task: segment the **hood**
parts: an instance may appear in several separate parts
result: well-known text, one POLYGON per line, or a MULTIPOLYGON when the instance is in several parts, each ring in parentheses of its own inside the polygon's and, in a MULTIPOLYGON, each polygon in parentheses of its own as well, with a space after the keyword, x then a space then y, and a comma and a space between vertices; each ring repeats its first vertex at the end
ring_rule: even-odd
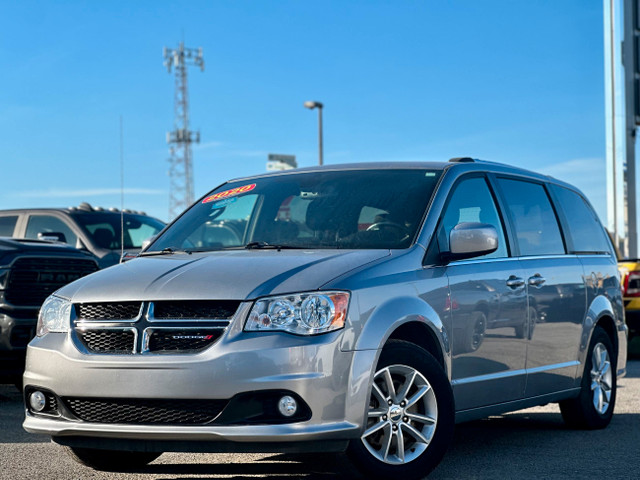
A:
POLYGON ((95 261, 95 257, 88 252, 84 251, 78 250, 65 244, 53 243, 45 241, 28 239, 19 239, 0 237, 0 267, 9 264, 16 258, 24 255, 33 256, 56 257, 68 257, 81 258, 95 261))
MULTIPOLYGON (((34 252, 44 251, 45 252, 54 252, 69 253, 67 252, 79 253, 78 250, 66 244, 34 239, 22 239, 6 237, 0 237, 0 252, 11 252, 15 251, 34 252)), ((81 253, 86 256, 84 252, 81 253)))
POLYGON ((217 252, 142 257, 105 269, 62 288, 56 294, 76 302, 133 301, 169 300, 174 299, 195 300, 212 299, 251 300, 261 296, 315 290, 335 278, 361 266, 390 255, 389 250, 281 250, 230 250, 217 252))

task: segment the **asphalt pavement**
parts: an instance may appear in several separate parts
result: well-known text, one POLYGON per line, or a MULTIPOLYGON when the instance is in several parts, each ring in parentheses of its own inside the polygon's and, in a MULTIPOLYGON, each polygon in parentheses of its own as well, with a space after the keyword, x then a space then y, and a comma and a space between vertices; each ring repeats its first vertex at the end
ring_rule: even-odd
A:
MULTIPOLYGON (((591 478, 612 479, 640 479, 640 359, 629 360, 627 376, 619 381, 617 403, 613 420, 608 428, 600 431, 575 431, 564 427, 557 405, 553 404, 457 425, 454 441, 443 461, 429 478, 434 480, 455 479, 567 479, 591 478)), ((90 479, 214 479, 229 478, 239 480, 251 478, 297 479, 361 478, 343 455, 205 454, 166 453, 144 469, 132 474, 97 472, 77 464, 66 455, 62 447, 51 443, 47 437, 28 434, 21 427, 24 412, 20 393, 12 385, 0 385, 0 479, 46 479, 67 480, 90 479)))

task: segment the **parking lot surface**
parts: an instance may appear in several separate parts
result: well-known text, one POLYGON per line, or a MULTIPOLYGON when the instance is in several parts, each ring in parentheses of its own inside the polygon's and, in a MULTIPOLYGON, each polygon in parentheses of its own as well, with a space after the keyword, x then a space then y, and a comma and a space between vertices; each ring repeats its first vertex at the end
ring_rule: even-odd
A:
MULTIPOLYGON (((629 360, 627 376, 619 381, 617 405, 611 426, 601 431, 576 431, 565 428, 556 404, 533 408, 456 426, 454 441, 443 461, 429 479, 494 479, 498 478, 545 479, 591 478, 636 479, 640 476, 639 446, 640 442, 640 359, 629 360)), ((12 385, 0 385, 0 479, 36 479, 41 478, 65 480, 90 479, 169 479, 224 478, 241 479, 254 478, 287 479, 361 478, 343 455, 205 454, 166 453, 144 469, 132 474, 97 472, 77 464, 66 455, 62 447, 51 443, 47 437, 28 434, 22 429, 23 410, 21 394, 12 385)))

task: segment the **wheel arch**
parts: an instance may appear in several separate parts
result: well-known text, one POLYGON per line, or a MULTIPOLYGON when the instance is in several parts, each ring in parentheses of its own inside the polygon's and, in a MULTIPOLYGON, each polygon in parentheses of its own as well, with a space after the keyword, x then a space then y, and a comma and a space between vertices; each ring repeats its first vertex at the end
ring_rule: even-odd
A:
POLYGON ((372 369, 374 368, 382 349, 390 338, 404 340, 417 345, 430 352, 442 366, 446 375, 450 378, 451 365, 450 346, 450 337, 440 316, 430 305, 418 297, 406 296, 402 297, 396 297, 378 306, 371 314, 364 324, 357 341, 355 350, 377 350, 376 361, 372 369))
POLYGON ((618 340, 617 336, 615 323, 611 315, 604 313, 597 321, 594 328, 598 326, 602 327, 607 334, 611 341, 614 348, 614 352, 613 352, 617 360, 618 350, 618 340))
POLYGON ((346 416, 356 425, 364 426, 366 418, 366 408, 371 390, 371 383, 383 348, 391 338, 403 340, 427 349, 441 366, 447 378, 451 381, 450 337, 438 313, 426 302, 419 297, 406 295, 395 297, 380 304, 363 319, 352 345, 349 340, 347 350, 355 351, 351 372, 351 383, 355 386, 348 397, 346 407, 346 416))
POLYGON ((445 360, 445 356, 440 344, 433 330, 423 322, 417 321, 409 321, 402 324, 391 333, 387 340, 402 340, 416 345, 422 348, 431 354, 438 362, 446 373, 448 370, 445 360))
POLYGON ((595 329, 597 325, 603 328, 611 340, 614 348, 614 353, 618 358, 619 350, 619 344, 615 319, 615 310, 613 305, 609 299, 603 295, 599 295, 590 303, 583 326, 580 345, 580 363, 584 365, 586 359, 588 347, 595 329))

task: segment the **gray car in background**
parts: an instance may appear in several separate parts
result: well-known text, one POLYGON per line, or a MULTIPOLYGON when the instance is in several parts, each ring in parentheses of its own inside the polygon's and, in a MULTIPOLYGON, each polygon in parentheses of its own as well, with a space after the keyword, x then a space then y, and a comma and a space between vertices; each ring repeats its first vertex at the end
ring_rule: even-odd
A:
POLYGON ((95 469, 124 471, 146 465, 165 451, 254 452, 346 451, 355 464, 369 476, 407 479, 425 477, 440 461, 450 443, 455 423, 557 401, 564 419, 571 427, 597 429, 608 426, 615 406, 617 377, 625 373, 627 336, 616 260, 611 244, 589 203, 577 189, 551 178, 504 165, 464 158, 441 163, 354 164, 295 170, 233 180, 213 190, 175 220, 136 259, 83 278, 55 292, 41 308, 36 338, 29 344, 25 377, 26 431, 49 435, 78 461, 95 469))

